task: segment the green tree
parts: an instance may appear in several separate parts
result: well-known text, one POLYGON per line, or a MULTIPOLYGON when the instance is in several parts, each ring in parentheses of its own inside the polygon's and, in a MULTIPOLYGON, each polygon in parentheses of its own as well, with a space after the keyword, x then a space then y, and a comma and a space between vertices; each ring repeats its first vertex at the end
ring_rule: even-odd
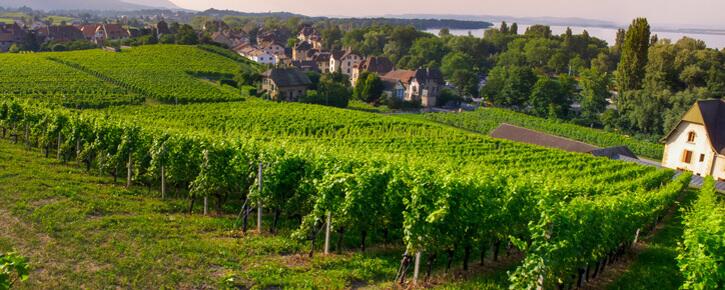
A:
POLYGON ((410 49, 408 57, 404 63, 400 63, 399 66, 403 68, 414 69, 422 67, 429 67, 436 68, 440 66, 442 58, 446 55, 447 49, 443 40, 437 37, 428 37, 426 38, 421 38, 416 40, 410 49))
POLYGON ((600 72, 597 68, 592 68, 581 72, 579 83, 581 89, 579 102, 581 106, 581 117, 587 122, 592 123, 599 118, 599 115, 605 111, 608 104, 607 98, 610 97, 609 87, 610 77, 607 72, 600 72))
POLYGON ((519 66, 497 66, 489 72, 489 78, 482 95, 490 99, 497 105, 511 107, 515 109, 523 109, 528 101, 532 88, 537 81, 537 77, 529 67, 519 66))
POLYGON ((196 32, 193 28, 193 27, 187 24, 185 24, 180 27, 178 32, 176 35, 176 40, 177 44, 192 45, 198 44, 199 40, 196 32))
POLYGON ((537 38, 551 38, 552 36, 552 32, 550 27, 545 25, 532 25, 526 29, 526 31, 524 35, 527 36, 537 38))
POLYGON ((617 84, 620 94, 632 90, 637 90, 641 88, 644 80, 646 70, 645 70, 648 60, 648 53, 651 33, 649 25, 646 18, 637 18, 632 23, 627 30, 621 53, 621 59, 617 71, 617 84))
POLYGON ((455 86, 459 96, 474 96, 478 95, 478 86, 479 80, 478 75, 471 64, 474 62, 472 57, 470 55, 460 52, 451 52, 444 57, 442 61, 441 70, 445 78, 455 86))
POLYGON ((529 99, 530 111, 535 115, 541 117, 560 118, 564 118, 568 116, 572 102, 572 94, 573 80, 562 74, 558 79, 553 79, 547 76, 540 76, 534 85, 529 99))
POLYGON ((383 84, 379 77, 375 73, 363 72, 360 76, 358 82, 355 87, 353 91, 353 97, 364 102, 372 103, 379 101, 380 97, 383 92, 383 84))

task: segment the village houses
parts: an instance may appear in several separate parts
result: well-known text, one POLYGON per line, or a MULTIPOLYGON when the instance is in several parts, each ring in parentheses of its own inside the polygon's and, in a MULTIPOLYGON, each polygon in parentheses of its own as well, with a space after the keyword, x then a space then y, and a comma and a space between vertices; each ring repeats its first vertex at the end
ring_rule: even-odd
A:
POLYGON ((15 23, 9 24, 4 23, 0 23, 0 52, 7 52, 13 44, 16 44, 22 42, 25 36, 26 31, 23 30, 19 25, 15 23))
POLYGON ((725 100, 702 100, 697 102, 687 111, 678 124, 663 140, 665 147, 662 163, 664 167, 680 170, 690 171, 699 176, 713 176, 716 180, 725 181, 725 100))
POLYGON ((330 63, 330 73, 341 73, 351 77, 353 67, 360 64, 363 60, 361 56, 352 52, 349 48, 345 50, 339 50, 331 52, 330 63))
POLYGON ((37 30, 39 36, 43 37, 47 41, 68 42, 70 41, 83 40, 84 36, 81 30, 77 27, 68 25, 62 26, 46 26, 41 28, 37 30))
POLYGON ((129 31, 120 24, 87 24, 80 26, 80 30, 85 38, 87 40, 91 42, 99 45, 103 45, 107 40, 117 40, 126 39, 131 36, 129 31))
POLYGON ((393 70, 394 70, 394 65, 388 58, 380 56, 370 56, 360 63, 354 66, 352 71, 351 82, 353 86, 355 86, 362 72, 368 72, 376 74, 380 76, 384 75, 393 70))

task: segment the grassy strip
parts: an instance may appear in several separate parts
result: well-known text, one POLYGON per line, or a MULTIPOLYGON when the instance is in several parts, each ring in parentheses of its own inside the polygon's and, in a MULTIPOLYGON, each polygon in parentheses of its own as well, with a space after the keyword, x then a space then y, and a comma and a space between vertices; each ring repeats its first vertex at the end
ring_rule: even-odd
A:
POLYGON ((310 259, 305 256, 307 245, 288 238, 289 229, 276 236, 258 235, 242 236, 234 226, 235 216, 208 217, 184 214, 187 202, 181 199, 159 200, 144 189, 127 190, 113 183, 110 178, 92 176, 75 167, 42 158, 40 152, 29 152, 4 140, 0 140, 0 220, 7 221, 0 224, 0 250, 16 249, 30 260, 33 270, 28 281, 19 287, 30 289, 53 288, 106 288, 110 287, 133 288, 217 288, 230 286, 253 287, 290 287, 294 288, 323 285, 327 288, 345 288, 355 284, 375 284, 394 277, 401 249, 373 249, 367 254, 350 253, 310 259))
MULTIPOLYGON (((607 289, 657 289, 661 290, 670 289, 677 289, 683 284, 683 279, 676 262, 678 244, 682 239, 684 228, 682 222, 683 218, 683 214, 681 210, 675 210, 672 217, 666 222, 662 228, 658 230, 654 236, 646 242, 646 248, 639 253, 631 265, 624 274, 608 285, 607 289)), ((681 208, 688 207, 697 197, 696 193, 689 191, 679 206, 681 208)))

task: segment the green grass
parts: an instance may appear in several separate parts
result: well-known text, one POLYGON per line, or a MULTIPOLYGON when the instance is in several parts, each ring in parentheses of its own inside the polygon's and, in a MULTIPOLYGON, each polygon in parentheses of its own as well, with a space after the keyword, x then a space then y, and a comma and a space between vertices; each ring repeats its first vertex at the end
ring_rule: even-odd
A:
POLYGON ((379 113, 389 113, 392 111, 386 106, 374 106, 370 104, 361 101, 355 100, 351 100, 349 103, 347 108, 352 110, 356 110, 368 112, 379 113))
MULTIPOLYGON (((660 290, 673 289, 679 289, 683 282, 683 278, 679 270, 676 259, 677 255, 677 244, 681 241, 684 228, 682 224, 682 210, 676 210, 671 218, 665 224, 651 239, 647 241, 647 247, 639 254, 626 272, 616 280, 608 286, 608 289, 656 289, 660 290)), ((684 208, 690 205, 698 195, 690 190, 684 200, 680 203, 679 207, 684 208)))
POLYGON ((160 200, 143 188, 128 190, 114 184, 111 178, 93 176, 74 166, 43 158, 39 152, 30 152, 4 140, 0 140, 0 220, 7 221, 0 224, 0 250, 16 249, 23 255, 29 257, 33 268, 30 279, 19 287, 27 289, 50 288, 105 288, 109 287, 134 288, 216 288, 229 284, 248 287, 282 286, 295 288, 324 285, 328 288, 345 288, 353 283, 374 284, 394 278, 401 249, 373 249, 366 255, 350 252, 328 257, 317 255, 312 259, 305 257, 309 245, 288 238, 290 229, 284 229, 278 236, 258 235, 243 236, 233 225, 235 218, 230 215, 218 217, 204 217, 198 214, 190 215, 183 213, 188 203, 180 199, 160 200))

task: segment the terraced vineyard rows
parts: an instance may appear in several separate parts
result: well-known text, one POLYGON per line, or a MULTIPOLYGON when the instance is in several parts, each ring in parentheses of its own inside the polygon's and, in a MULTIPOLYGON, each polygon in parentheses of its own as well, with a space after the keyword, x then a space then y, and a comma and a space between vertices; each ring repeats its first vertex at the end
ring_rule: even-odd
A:
POLYGON ((143 96, 134 93, 124 88, 99 79, 85 73, 52 61, 40 54, 20 54, 16 55, 0 54, 0 66, 2 70, 0 77, 0 96, 29 98, 51 102, 74 108, 97 108, 112 105, 138 104, 144 101, 143 96))
POLYGON ((198 72, 210 72, 224 74, 233 74, 239 71, 240 65, 224 57, 193 46, 158 45, 137 47, 126 50, 119 53, 98 50, 47 54, 50 56, 71 64, 77 65, 124 83, 126 86, 135 88, 149 94, 151 98, 167 103, 217 102, 244 99, 241 92, 237 90, 229 90, 193 75, 198 72))

